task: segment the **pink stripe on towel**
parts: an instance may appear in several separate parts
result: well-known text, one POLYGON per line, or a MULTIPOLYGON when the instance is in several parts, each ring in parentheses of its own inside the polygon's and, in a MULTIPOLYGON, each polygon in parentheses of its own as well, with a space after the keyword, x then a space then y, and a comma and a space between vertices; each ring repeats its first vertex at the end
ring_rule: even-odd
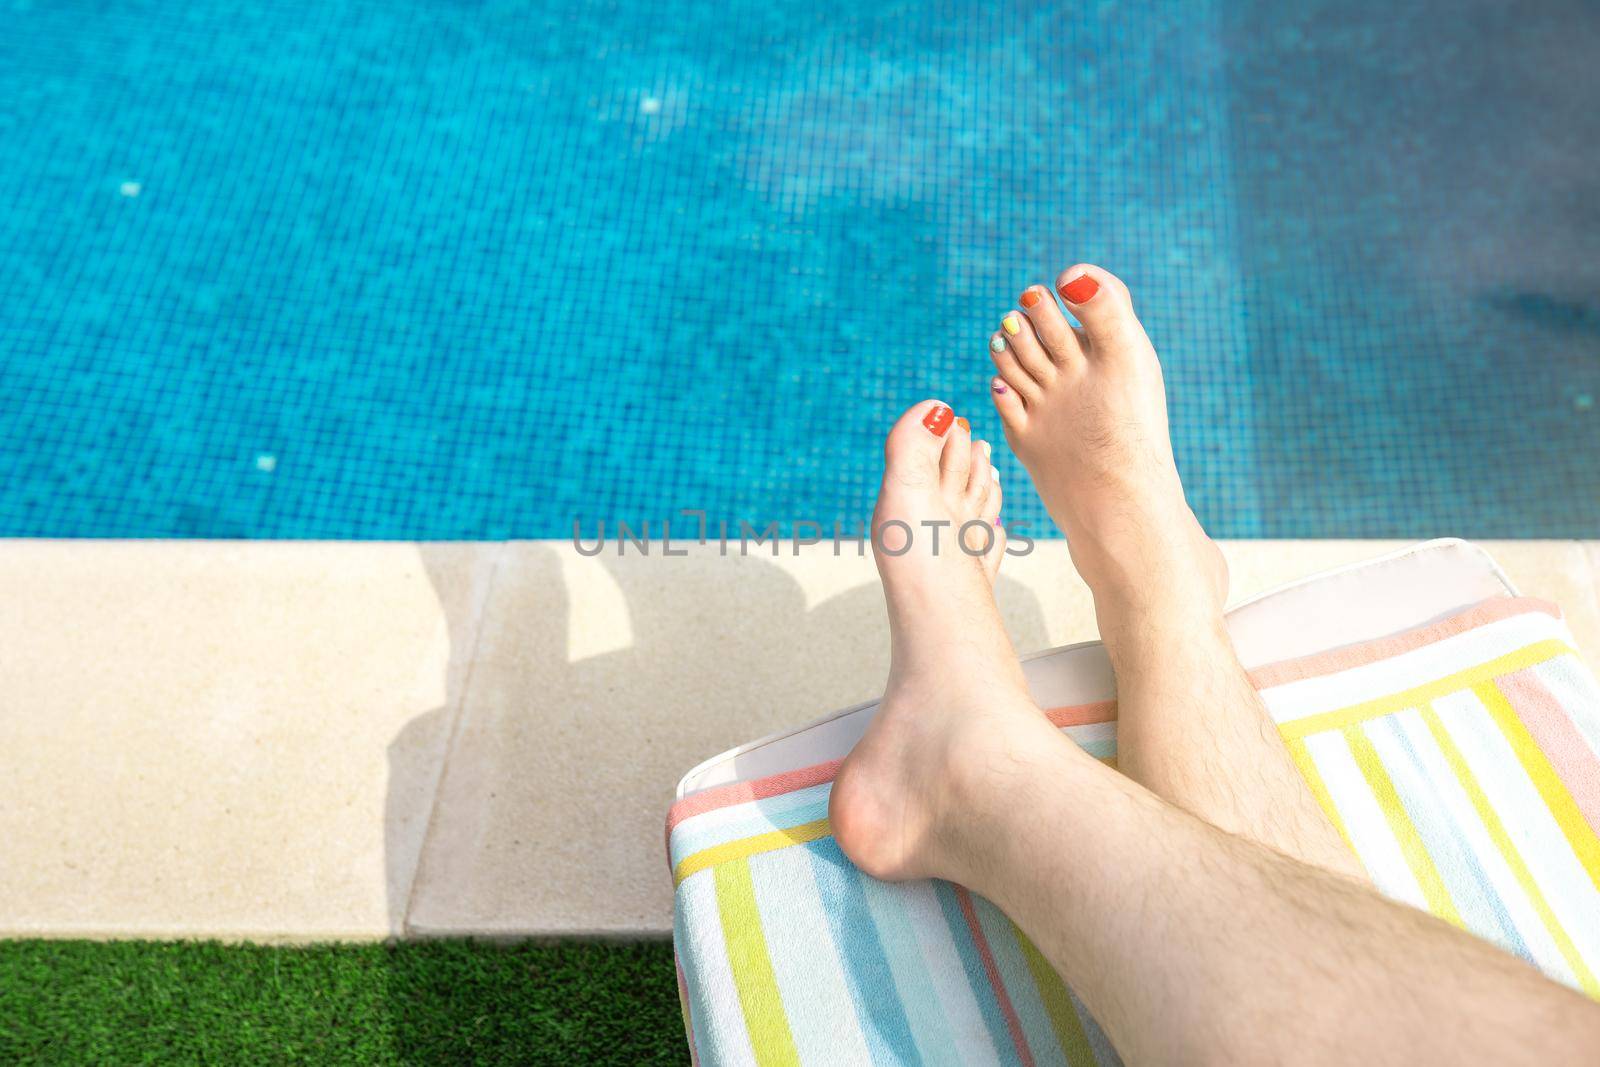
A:
POLYGON ((1592 830, 1600 835, 1600 759, 1575 727, 1555 696, 1539 677, 1536 666, 1499 679, 1497 684, 1567 789, 1592 830))
POLYGON ((1021 1063, 1029 1067, 1035 1067, 1035 1062, 1026 1040, 1019 1017, 1008 995, 988 941, 983 932, 969 891, 956 884, 953 889, 997 1001, 1021 1063))
MULTIPOLYGON (((721 785, 687 795, 673 804, 669 811, 666 828, 668 836, 674 827, 687 818, 724 807, 787 794, 802 789, 832 781, 842 763, 842 759, 836 759, 791 771, 758 779, 721 785)), ((1049 709, 1044 713, 1055 726, 1064 727, 1109 722, 1115 719, 1115 702, 1103 701, 1095 703, 1049 709)))
POLYGON ((1528 597, 1503 597, 1486 601, 1468 610, 1434 623, 1397 634, 1309 656, 1261 666, 1249 671, 1250 680, 1258 691, 1310 678, 1328 675, 1399 655, 1437 642, 1445 638, 1507 618, 1533 611, 1542 612, 1558 619, 1562 617, 1559 607, 1549 601, 1528 597))
POLYGON ((1095 724, 1116 721, 1116 701, 1102 701, 1090 704, 1053 708, 1045 711, 1045 715, 1052 724, 1058 727, 1064 727, 1095 724))
POLYGON ((674 803, 669 810, 667 825, 668 835, 676 825, 689 817, 713 810, 754 800, 767 799, 833 780, 843 760, 839 759, 758 779, 719 786, 690 794, 674 803))

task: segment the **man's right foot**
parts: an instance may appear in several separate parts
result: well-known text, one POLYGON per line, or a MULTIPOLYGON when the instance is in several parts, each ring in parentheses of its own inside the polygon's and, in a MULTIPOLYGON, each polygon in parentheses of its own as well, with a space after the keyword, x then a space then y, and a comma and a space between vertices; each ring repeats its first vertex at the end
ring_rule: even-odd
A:
POLYGON ((991 381, 992 398, 1001 416, 1009 444, 1027 468, 1049 512, 1066 535, 1073 560, 1095 594, 1102 616, 1108 607, 1116 613, 1180 601, 1219 616, 1227 591, 1227 569, 1219 549, 1205 534, 1185 500, 1171 448, 1161 370, 1153 348, 1133 310, 1126 285, 1099 267, 1079 264, 1057 278, 1057 291, 1083 326, 1075 329, 1043 286, 1029 287, 990 340, 990 354, 1000 375, 991 381))
POLYGON ((1012 448, 1027 467, 1052 517, 1065 532, 1075 564, 1093 593, 1101 634, 1118 680, 1118 766, 1131 779, 1206 821, 1317 866, 1360 878, 1363 870, 1303 780, 1235 654, 1222 612, 1227 593, 1227 570, 1218 547, 1207 538, 1184 498, 1171 447, 1160 366, 1122 282, 1098 267, 1079 265, 1060 274, 1056 288, 1083 328, 1072 328, 1049 292, 1033 286, 1019 300, 1026 314, 1010 311, 989 346, 1000 375, 990 386, 1012 448))

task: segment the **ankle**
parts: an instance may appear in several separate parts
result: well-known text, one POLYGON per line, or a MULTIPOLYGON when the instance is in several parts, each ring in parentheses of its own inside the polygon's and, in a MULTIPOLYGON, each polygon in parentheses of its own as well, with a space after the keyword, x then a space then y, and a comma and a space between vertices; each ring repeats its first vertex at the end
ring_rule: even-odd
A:
POLYGON ((1001 887, 988 885, 988 872, 1010 869, 1007 851, 1016 847, 1015 833, 1019 811, 1036 811, 1047 818, 1040 806, 1060 794, 1063 780, 1090 776, 1104 769, 1034 710, 1027 719, 1008 714, 1005 720, 1019 724, 1017 729, 977 728, 971 732, 969 744, 953 753, 941 780, 939 810, 931 829, 938 857, 936 875, 992 897, 1001 887))
POLYGON ((1027 699, 1027 683, 1016 654, 993 600, 953 605, 946 598, 928 597, 917 602, 898 601, 893 612, 903 619, 938 619, 936 625, 904 625, 891 628, 889 690, 920 695, 939 705, 955 704, 978 709, 1001 698, 1017 695, 1027 699))
POLYGON ((1231 638, 1219 603, 1198 588, 1185 595, 1170 595, 1172 585, 1166 584, 1169 595, 1149 593, 1149 585, 1142 591, 1126 596, 1095 593, 1096 615, 1101 637, 1114 664, 1121 662, 1130 668, 1147 653, 1170 657, 1190 650, 1210 658, 1218 648, 1226 648, 1231 655, 1231 638))
POLYGON ((1128 551, 1110 565, 1097 571, 1090 585, 1103 638, 1130 628, 1174 630, 1221 627, 1224 600, 1211 574, 1193 552, 1145 551, 1128 551))

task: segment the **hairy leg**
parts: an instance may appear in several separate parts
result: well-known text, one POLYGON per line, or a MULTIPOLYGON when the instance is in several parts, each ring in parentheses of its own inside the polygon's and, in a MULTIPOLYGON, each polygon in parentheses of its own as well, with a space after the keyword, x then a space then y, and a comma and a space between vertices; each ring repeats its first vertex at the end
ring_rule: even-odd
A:
MULTIPOLYGON (((921 538, 896 556, 875 541, 892 631, 891 683, 878 715, 840 770, 830 797, 830 820, 840 847, 867 873, 886 879, 939 877, 965 884, 992 900, 1017 922, 1086 1003, 1131 1062, 1581 1062, 1600 1046, 1600 1007, 1543 977, 1525 964, 1421 912, 1385 900, 1369 888, 1203 822, 1093 760, 1052 726, 1032 703, 992 601, 993 556, 937 552, 921 538)), ((921 529, 934 522, 977 532, 999 509, 985 450, 971 441, 946 407, 929 402, 911 409, 891 430, 875 528, 921 529)))
POLYGON ((1366 878, 1363 866, 1312 795, 1270 717, 1236 657, 1220 611, 1176 594, 1169 604, 1152 607, 1129 601, 1108 590, 1096 592, 1097 615, 1118 682, 1119 720, 1119 768, 1141 784, 1222 829, 1250 838, 1298 859, 1353 878, 1366 878))
POLYGON ((1362 867, 1317 804, 1239 663, 1222 621, 1227 569, 1185 500, 1171 449, 1161 368, 1121 281, 1097 267, 1080 265, 1062 273, 1056 288, 1083 326, 1073 329, 1048 291, 1030 287, 990 341, 990 350, 1000 375, 991 385, 1011 446, 1027 467, 1052 516, 1066 533, 1074 560, 1094 593, 1099 624, 1118 679, 1118 765, 1128 776, 1203 819, 1311 863, 1359 878, 1362 867))
POLYGON ((994 748, 950 775, 959 792, 939 839, 944 851, 925 865, 986 895, 1019 924, 1084 1001, 1128 1062, 1254 1063, 1580 1062, 1600 1048, 1600 1007, 1487 944, 1421 912, 1388 901, 1363 884, 1313 867, 1201 822, 1097 764, 1060 737, 994 748))

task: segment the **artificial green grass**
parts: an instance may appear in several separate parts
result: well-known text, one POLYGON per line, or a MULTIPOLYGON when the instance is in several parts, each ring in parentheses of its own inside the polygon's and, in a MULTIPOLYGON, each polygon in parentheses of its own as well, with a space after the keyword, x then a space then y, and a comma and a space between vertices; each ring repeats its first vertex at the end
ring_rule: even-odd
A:
POLYGON ((463 941, 431 941, 386 945, 332 945, 288 948, 189 942, 111 942, 0 940, 0 1063, 225 1063, 459 1064, 464 1063, 684 1063, 687 1059, 670 944, 581 943, 504 945, 463 941))

